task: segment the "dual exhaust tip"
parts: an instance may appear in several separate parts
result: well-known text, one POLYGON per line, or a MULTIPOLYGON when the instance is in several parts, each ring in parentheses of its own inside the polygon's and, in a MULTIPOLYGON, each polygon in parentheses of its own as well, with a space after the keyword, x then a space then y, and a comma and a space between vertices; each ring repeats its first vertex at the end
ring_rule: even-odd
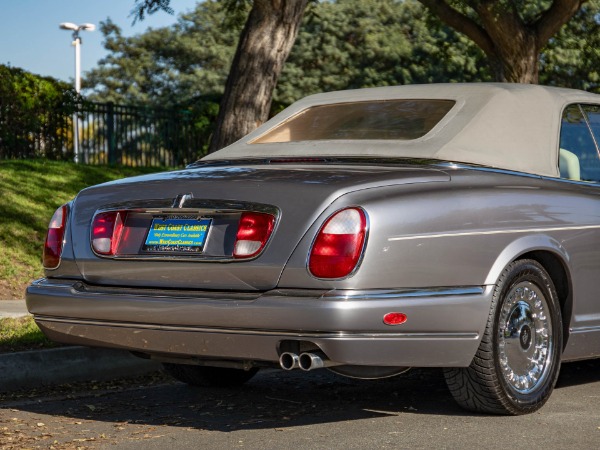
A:
POLYGON ((306 371, 327 367, 335 364, 330 362, 322 352, 304 352, 299 355, 291 352, 285 352, 280 355, 279 361, 281 368, 289 371, 297 368, 306 371))

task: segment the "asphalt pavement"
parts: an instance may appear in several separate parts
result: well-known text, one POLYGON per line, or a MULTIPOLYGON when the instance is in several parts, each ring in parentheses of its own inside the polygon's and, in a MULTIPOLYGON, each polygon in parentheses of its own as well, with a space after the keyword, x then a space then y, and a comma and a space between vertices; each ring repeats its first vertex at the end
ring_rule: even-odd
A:
POLYGON ((600 409, 597 402, 600 389, 600 360, 564 364, 558 385, 547 404, 536 413, 514 417, 476 414, 461 410, 450 395, 441 370, 414 369, 400 376, 381 380, 355 380, 341 377, 326 370, 304 371, 263 370, 241 388, 194 387, 156 377, 156 382, 122 383, 92 383, 70 390, 47 390, 34 398, 14 396, 4 403, 0 396, 0 442, 13 439, 7 449, 43 448, 72 449, 77 447, 117 450, 237 449, 284 450, 360 450, 367 449, 410 450, 437 449, 444 450, 591 450, 600 448, 600 409))
MULTIPOLYGON (((57 348, 0 354, 0 392, 7 392, 26 388, 57 385, 71 382, 82 381, 113 379, 128 376, 136 376, 159 370, 160 366, 158 363, 138 358, 123 350, 92 348, 76 346, 66 346, 57 348)), ((24 300, 0 300, 0 318, 17 317, 23 317, 29 314, 24 300)))

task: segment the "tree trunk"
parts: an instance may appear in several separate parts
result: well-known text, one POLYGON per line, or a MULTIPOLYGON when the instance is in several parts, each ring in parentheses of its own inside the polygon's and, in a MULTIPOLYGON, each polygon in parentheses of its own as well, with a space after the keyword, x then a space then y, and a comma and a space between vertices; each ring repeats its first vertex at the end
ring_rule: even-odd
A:
POLYGON ((508 10, 497 2, 487 2, 483 1, 472 6, 479 17, 482 26, 491 41, 491 49, 487 49, 486 53, 494 70, 496 81, 522 83, 538 83, 538 56, 539 52, 538 41, 535 30, 528 24, 524 22, 515 10, 508 10))
POLYGON ((539 71, 538 57, 539 53, 535 37, 528 35, 517 37, 513 36, 513 40, 509 40, 500 46, 495 46, 495 52, 488 56, 496 81, 503 82, 537 84, 539 71))
POLYGON ((521 83, 537 83, 539 74, 538 59, 539 53, 549 40, 582 6, 588 0, 553 0, 550 6, 537 17, 525 23, 513 2, 502 2, 490 0, 464 0, 460 2, 452 2, 448 0, 418 0, 445 23, 472 39, 486 54, 497 81, 521 83), (474 19, 452 4, 459 3, 472 9, 478 20, 474 19))
POLYGON ((242 32, 227 81, 224 96, 221 103, 215 131, 208 152, 213 152, 234 142, 250 132, 267 120, 272 100, 272 94, 284 64, 294 43, 308 0, 254 0, 248 19, 242 32))

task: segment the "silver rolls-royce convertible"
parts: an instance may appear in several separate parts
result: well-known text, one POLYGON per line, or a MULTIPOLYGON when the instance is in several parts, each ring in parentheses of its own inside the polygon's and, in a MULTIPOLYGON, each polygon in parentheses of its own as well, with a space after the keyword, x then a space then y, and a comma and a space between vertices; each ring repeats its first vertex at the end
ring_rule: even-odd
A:
POLYGON ((27 304, 38 325, 50 338, 63 343, 127 349, 137 355, 161 361, 172 376, 190 384, 236 385, 246 382, 263 366, 306 371, 325 368, 350 377, 373 378, 392 376, 413 367, 442 367, 451 393, 463 408, 486 413, 519 414, 535 411, 550 397, 562 362, 600 357, 600 96, 580 91, 519 84, 451 84, 390 87, 319 94, 299 101, 239 141, 181 170, 121 180, 84 189, 74 200, 58 208, 50 222, 43 257, 46 276, 27 288, 27 304))

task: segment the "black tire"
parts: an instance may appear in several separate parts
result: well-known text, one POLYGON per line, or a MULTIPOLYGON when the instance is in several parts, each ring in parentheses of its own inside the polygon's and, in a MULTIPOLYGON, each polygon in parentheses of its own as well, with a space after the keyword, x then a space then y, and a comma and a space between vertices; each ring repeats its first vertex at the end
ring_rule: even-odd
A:
POLYGON ((167 363, 163 363, 163 367, 167 373, 176 379, 190 385, 197 386, 230 387, 240 386, 251 379, 258 372, 259 368, 252 368, 248 370, 228 368, 167 363))
POLYGON ((561 309, 553 282, 544 268, 534 260, 519 260, 512 263, 505 269, 496 285, 485 331, 481 343, 471 364, 466 368, 446 368, 444 372, 447 384, 454 398, 460 406, 471 411, 496 414, 519 415, 533 412, 542 407, 551 394, 558 377, 563 343, 561 309))

